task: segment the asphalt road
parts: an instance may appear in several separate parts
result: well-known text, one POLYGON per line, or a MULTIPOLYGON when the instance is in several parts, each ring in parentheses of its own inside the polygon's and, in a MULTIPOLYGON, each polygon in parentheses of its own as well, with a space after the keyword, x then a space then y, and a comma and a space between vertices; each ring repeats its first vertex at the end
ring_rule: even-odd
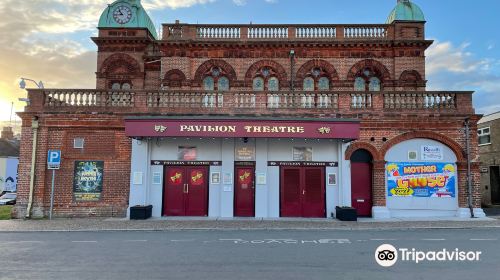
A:
POLYGON ((319 231, 192 231, 141 232, 59 232, 29 233, 0 233, 0 279, 218 279, 391 279, 496 279, 500 273, 500 229, 465 229, 461 230, 319 231), (454 249, 481 251, 480 260, 469 262, 452 261, 442 262, 425 261, 418 263, 399 260, 393 267, 385 268, 378 265, 375 260, 375 248, 384 243, 392 244, 397 248, 407 248, 425 251, 430 250, 454 249))

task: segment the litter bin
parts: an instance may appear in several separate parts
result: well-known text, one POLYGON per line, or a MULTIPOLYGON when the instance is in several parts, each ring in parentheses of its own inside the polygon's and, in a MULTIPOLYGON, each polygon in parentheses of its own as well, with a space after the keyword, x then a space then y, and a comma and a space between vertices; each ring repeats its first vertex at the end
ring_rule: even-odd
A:
POLYGON ((152 207, 154 206, 150 205, 144 206, 137 205, 130 208, 130 219, 133 220, 144 220, 149 219, 152 215, 152 207))

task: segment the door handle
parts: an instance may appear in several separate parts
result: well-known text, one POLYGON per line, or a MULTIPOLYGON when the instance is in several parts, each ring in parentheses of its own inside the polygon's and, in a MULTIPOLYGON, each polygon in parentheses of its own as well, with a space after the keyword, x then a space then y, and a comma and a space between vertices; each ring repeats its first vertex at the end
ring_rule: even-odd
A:
POLYGON ((188 195, 189 191, 189 184, 186 184, 186 192, 188 195))
POLYGON ((185 193, 186 195, 187 191, 187 184, 184 184, 183 187, 183 193, 185 193))
POLYGON ((303 190, 302 195, 305 195, 305 190, 303 190))

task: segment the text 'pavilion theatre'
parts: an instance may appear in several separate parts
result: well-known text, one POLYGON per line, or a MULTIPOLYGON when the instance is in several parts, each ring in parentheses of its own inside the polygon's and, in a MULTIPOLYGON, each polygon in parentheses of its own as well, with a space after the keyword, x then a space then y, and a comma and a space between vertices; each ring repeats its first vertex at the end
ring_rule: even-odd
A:
MULTIPOLYGON (((46 216, 49 210, 52 173, 47 167, 47 151, 62 150, 62 164, 55 177, 54 215, 60 217, 127 216, 132 205, 153 205, 153 217, 172 216, 245 217, 273 218, 282 217, 330 217, 338 206, 353 206, 359 215, 377 218, 402 217, 470 216, 469 206, 481 217, 478 161, 471 163, 471 186, 467 184, 467 160, 464 124, 468 121, 471 131, 475 131, 478 118, 472 105, 472 92, 426 91, 425 51, 433 42, 425 39, 425 18, 420 8, 408 0, 399 0, 384 24, 215 25, 175 23, 162 25, 161 38, 139 0, 119 0, 107 6, 99 21, 98 36, 91 39, 98 45, 96 89, 32 89, 28 91, 30 103, 20 115, 23 121, 17 205, 14 210, 17 217, 46 216)), ((470 133, 471 159, 477 159, 477 135, 470 133)))

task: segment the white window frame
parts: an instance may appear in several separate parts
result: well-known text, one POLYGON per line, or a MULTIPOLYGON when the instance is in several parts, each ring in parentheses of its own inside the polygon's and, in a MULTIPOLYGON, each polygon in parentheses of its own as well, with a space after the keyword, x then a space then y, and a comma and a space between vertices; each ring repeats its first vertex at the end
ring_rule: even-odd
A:
POLYGON ((479 137, 484 136, 490 136, 490 140, 489 143, 478 144, 480 145, 478 146, 482 146, 491 145, 491 127, 487 126, 489 127, 486 127, 478 128, 477 132, 478 136, 478 143, 479 141, 479 137), (484 133, 484 130, 488 129, 488 133, 484 133))

